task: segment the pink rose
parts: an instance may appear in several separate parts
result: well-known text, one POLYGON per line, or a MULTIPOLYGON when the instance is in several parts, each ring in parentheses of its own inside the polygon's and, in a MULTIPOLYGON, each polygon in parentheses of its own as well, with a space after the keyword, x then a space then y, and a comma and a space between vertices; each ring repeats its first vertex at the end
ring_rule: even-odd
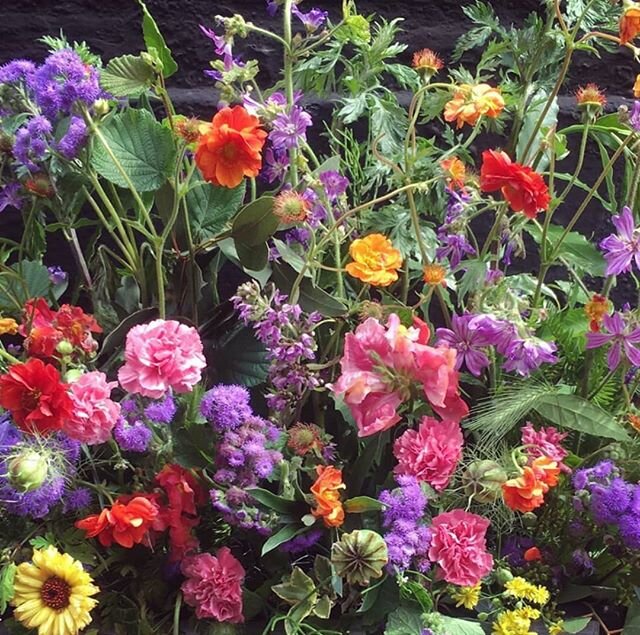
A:
POLYGON ((245 575, 245 571, 241 564, 231 553, 227 546, 217 550, 216 557, 208 553, 203 553, 185 558, 182 563, 182 571, 186 578, 181 587, 185 602, 196 610, 197 619, 213 618, 221 622, 240 623, 244 621, 243 612, 242 585, 245 575))
POLYGON ((457 466, 462 454, 463 440, 462 432, 458 423, 454 421, 439 421, 434 418, 424 416, 417 430, 410 429, 403 433, 396 441, 394 445, 394 455, 399 462, 394 471, 398 474, 414 476, 418 481, 427 482, 437 491, 442 491, 447 485, 457 466))
POLYGON ((467 587, 474 586, 493 569, 493 556, 487 552, 485 535, 491 521, 476 514, 469 513, 461 509, 456 509, 452 511, 440 514, 434 518, 431 526, 432 538, 428 554, 431 561, 439 565, 439 575, 448 583, 467 587))
POLYGON ((129 392, 156 399, 163 397, 170 388, 177 393, 189 392, 201 380, 201 371, 206 365, 201 341, 196 329, 173 320, 158 319, 151 322, 133 327, 127 334, 125 350, 125 364, 119 369, 118 378, 122 387, 129 392))
POLYGON ((111 391, 117 386, 117 382, 108 382, 105 373, 94 371, 83 375, 70 385, 70 395, 73 405, 73 410, 71 418, 64 422, 63 430, 69 437, 90 445, 104 443, 109 439, 120 414, 120 404, 110 400, 111 391))

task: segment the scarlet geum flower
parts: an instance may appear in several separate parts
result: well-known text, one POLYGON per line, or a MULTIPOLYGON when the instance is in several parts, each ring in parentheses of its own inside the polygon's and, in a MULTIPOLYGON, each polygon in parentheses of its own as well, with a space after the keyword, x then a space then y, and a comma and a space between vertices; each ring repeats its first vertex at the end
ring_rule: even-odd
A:
POLYGON ((640 99, 640 74, 638 74, 634 83, 633 90, 633 94, 636 99, 640 99))
POLYGON ((464 187, 466 178, 466 168, 464 163, 457 157, 441 160, 440 165, 444 172, 447 178, 447 186, 452 189, 459 190, 464 187))
POLYGON ((606 297, 596 293, 592 297, 586 304, 584 308, 586 314, 590 321, 589 323, 589 327, 591 331, 596 333, 600 331, 600 326, 604 318, 609 312, 609 302, 606 297))
POLYGON ((287 224, 294 223, 301 223, 306 220, 310 209, 310 203, 300 194, 292 190, 282 192, 275 198, 273 212, 278 219, 283 223, 287 224))
POLYGON ((413 56, 412 67, 427 78, 431 77, 444 67, 444 64, 441 58, 433 51, 430 49, 426 48, 415 52, 413 56))
POLYGON ((595 83, 591 83, 579 87, 575 94, 577 103, 580 106, 596 106, 602 109, 607 101, 605 95, 595 83))
POLYGON ((319 466, 316 468, 317 478, 310 490, 316 500, 316 507, 312 509, 312 514, 323 519, 324 523, 327 527, 338 527, 342 525, 344 521, 344 509, 340 497, 340 490, 345 489, 345 485, 342 480, 342 471, 332 466, 319 466))

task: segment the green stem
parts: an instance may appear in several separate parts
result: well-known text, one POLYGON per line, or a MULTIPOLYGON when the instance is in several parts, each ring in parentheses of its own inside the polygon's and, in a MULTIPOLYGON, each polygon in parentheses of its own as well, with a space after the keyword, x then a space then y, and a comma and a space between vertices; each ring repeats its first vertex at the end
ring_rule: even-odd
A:
POLYGON ((182 593, 179 591, 177 594, 175 603, 174 607, 173 620, 173 627, 172 631, 173 635, 180 635, 180 617, 182 601, 182 593))
POLYGON ((9 353, 1 346, 0 347, 0 358, 1 358, 7 361, 11 364, 21 364, 20 360, 15 357, 9 353))
POLYGON ((600 383, 588 396, 588 400, 592 400, 606 385, 614 376, 617 372, 617 368, 609 372, 600 383))
MULTIPOLYGON (((289 112, 293 110, 294 102, 293 65, 292 38, 292 9, 294 0, 285 0, 284 9, 284 40, 285 44, 284 49, 284 62, 283 69, 286 95, 289 112)), ((291 185, 295 188, 299 181, 297 161, 297 148, 291 148, 289 152, 290 164, 290 177, 291 185)))
POLYGON ((420 251, 423 267, 429 264, 430 260, 429 260, 421 231, 419 215, 412 190, 407 191, 407 196, 413 228, 420 251))
POLYGON ((342 265, 341 242, 338 232, 333 232, 334 248, 334 254, 336 270, 336 289, 339 300, 345 297, 344 281, 343 278, 342 265))
POLYGON ((494 222, 486 239, 480 254, 480 259, 483 259, 487 254, 491 246, 499 231, 500 226, 506 210, 506 204, 502 204, 496 214, 494 222))

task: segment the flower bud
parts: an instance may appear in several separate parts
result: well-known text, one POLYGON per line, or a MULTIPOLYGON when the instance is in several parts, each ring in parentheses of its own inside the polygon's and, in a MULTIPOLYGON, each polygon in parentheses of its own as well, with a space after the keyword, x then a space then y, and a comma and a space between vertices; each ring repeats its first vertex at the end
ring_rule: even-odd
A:
POLYGON ((99 117, 103 117, 108 113, 110 109, 110 105, 108 100, 104 99, 99 99, 94 102, 93 107, 95 115, 99 117))
POLYGON ((508 569, 504 568, 500 568, 495 571, 495 577, 497 582, 502 585, 512 580, 514 576, 508 569))
POLYGON ((383 569, 388 560, 388 553, 385 541, 378 533, 370 530, 356 530, 348 534, 344 534, 339 542, 333 544, 331 554, 331 561, 336 571, 336 574, 345 578, 349 584, 365 586, 369 584, 372 578, 380 578, 383 573, 383 569))
POLYGON ((9 479, 13 487, 19 491, 26 492, 39 488, 44 482, 47 476, 48 471, 47 458, 34 450, 27 450, 10 460, 8 465, 9 479))
POLYGON ((67 340, 63 340, 58 343, 56 347, 56 351, 62 355, 70 355, 73 353, 74 349, 73 345, 67 340))
POLYGON ((523 523, 526 527, 535 527, 538 522, 538 518, 535 513, 531 512, 527 512, 522 515, 522 519, 523 523))
POLYGON ((78 380, 84 373, 83 369, 74 368, 67 371, 64 376, 64 381, 67 383, 72 383, 78 380))
POLYGON ((461 476, 466 496, 473 496, 475 501, 481 503, 489 503, 495 501, 500 496, 502 484, 507 481, 507 475, 503 468, 496 461, 487 460, 473 461, 461 476))
POLYGON ((480 622, 484 622, 488 620, 489 616, 489 614, 485 612, 482 612, 477 614, 477 618, 480 622))

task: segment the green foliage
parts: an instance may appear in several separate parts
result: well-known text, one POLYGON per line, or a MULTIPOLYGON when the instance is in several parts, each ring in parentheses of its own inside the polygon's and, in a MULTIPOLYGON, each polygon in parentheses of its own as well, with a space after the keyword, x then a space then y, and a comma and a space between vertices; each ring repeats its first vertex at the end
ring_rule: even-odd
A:
POLYGON ((12 598, 14 594, 14 580, 17 567, 13 562, 5 563, 0 570, 0 615, 4 614, 7 608, 9 602, 12 598))
POLYGON ((61 296, 66 287, 55 288, 50 281, 47 267, 41 263, 29 260, 25 260, 9 267, 0 269, 0 310, 14 315, 19 314, 27 300, 39 297, 52 298, 61 296))
POLYGON ((138 0, 142 10, 143 16, 143 35, 145 44, 147 48, 147 52, 160 63, 160 71, 165 78, 168 78, 178 70, 178 66, 173 57, 154 19, 145 4, 142 0, 138 0))
POLYGON ((385 628, 384 635, 421 635, 423 628, 423 623, 420 611, 403 607, 399 607, 389 615, 385 628))
POLYGON ((141 56, 125 55, 110 60, 100 77, 101 86, 112 95, 118 97, 136 97, 150 88, 154 79, 154 70, 141 56))
POLYGON ((247 328, 239 328, 232 331, 221 339, 214 347, 214 363, 218 371, 220 380, 229 384, 238 384, 250 387, 263 383, 267 377, 269 363, 264 346, 255 338, 251 330, 247 328))

